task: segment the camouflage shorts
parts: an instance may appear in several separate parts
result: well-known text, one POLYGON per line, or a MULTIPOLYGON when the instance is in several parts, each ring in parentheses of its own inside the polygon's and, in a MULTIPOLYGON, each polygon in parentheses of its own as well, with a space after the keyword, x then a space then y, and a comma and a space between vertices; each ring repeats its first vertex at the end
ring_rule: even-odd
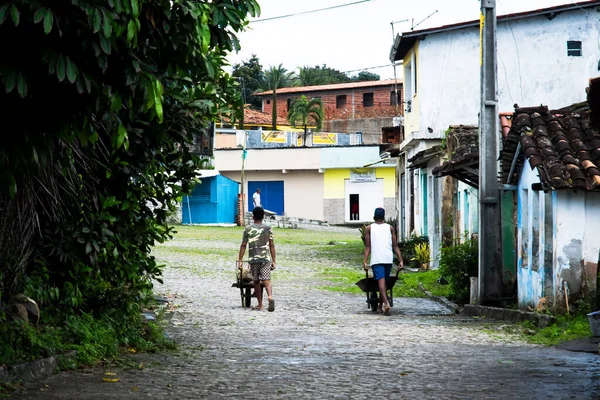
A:
POLYGON ((258 263, 250 263, 250 266, 254 282, 255 281, 262 281, 271 279, 271 262, 262 262, 258 263))

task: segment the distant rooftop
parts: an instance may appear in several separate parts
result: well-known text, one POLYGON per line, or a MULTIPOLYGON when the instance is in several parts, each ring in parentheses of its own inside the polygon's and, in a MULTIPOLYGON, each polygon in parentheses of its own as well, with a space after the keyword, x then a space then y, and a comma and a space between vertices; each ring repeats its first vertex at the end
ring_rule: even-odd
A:
MULTIPOLYGON (((323 85, 277 88, 277 94, 294 93, 303 93, 321 91, 325 91, 336 90, 336 91, 349 89, 369 87, 388 86, 395 84, 403 84, 401 79, 396 80, 392 79, 387 80, 355 82, 323 85)), ((254 93, 258 96, 267 95, 271 95, 273 91, 268 91, 254 93)))

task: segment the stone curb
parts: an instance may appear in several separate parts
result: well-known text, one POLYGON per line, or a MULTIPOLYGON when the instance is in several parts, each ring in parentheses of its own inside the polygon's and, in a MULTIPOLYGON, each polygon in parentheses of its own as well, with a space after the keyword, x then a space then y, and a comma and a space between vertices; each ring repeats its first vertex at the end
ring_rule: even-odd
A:
POLYGON ((28 382, 46 378, 56 373, 60 363, 66 360, 77 358, 77 351, 72 351, 64 354, 53 356, 26 363, 10 366, 4 365, 0 366, 0 382, 16 382, 14 381, 28 382))
POLYGON ((424 288, 424 287, 419 281, 419 286, 422 291, 432 300, 437 302, 449 309, 449 310, 455 314, 459 312, 459 306, 445 298, 445 297, 433 295, 431 292, 424 288))
POLYGON ((464 305, 463 312, 464 314, 470 316, 477 316, 494 319, 515 322, 531 321, 537 324, 539 328, 543 328, 553 324, 556 322, 556 318, 549 315, 525 311, 475 305, 464 305))

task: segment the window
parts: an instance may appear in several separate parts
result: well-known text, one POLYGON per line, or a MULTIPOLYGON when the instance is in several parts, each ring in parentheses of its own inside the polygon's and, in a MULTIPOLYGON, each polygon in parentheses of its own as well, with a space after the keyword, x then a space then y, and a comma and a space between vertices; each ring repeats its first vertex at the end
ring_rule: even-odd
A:
POLYGON ((287 99, 287 110, 290 110, 291 106, 293 100, 290 98, 291 99, 287 99))
POLYGON ((391 106, 395 106, 401 104, 401 97, 402 99, 401 91, 399 90, 397 91, 391 91, 390 94, 390 104, 391 106))
POLYGON ((374 97, 373 92, 369 92, 367 93, 363 93, 363 107, 372 107, 374 104, 374 97))
POLYGON ((347 100, 347 96, 345 95, 337 95, 336 98, 336 107, 337 109, 344 108, 346 105, 347 100))
POLYGON ((578 56, 576 57, 582 56, 582 42, 580 41, 567 41, 567 55, 570 56, 578 56))
POLYGON ((270 104, 270 100, 266 100, 266 104, 270 104))

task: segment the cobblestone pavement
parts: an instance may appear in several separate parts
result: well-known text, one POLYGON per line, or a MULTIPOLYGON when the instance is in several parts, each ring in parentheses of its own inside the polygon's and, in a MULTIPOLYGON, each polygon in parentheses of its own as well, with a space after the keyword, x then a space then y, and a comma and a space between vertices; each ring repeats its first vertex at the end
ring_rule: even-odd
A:
MULTIPOLYGON (((286 258, 291 260, 302 250, 292 246, 279 246, 279 258, 283 263, 274 274, 276 311, 272 313, 242 309, 238 290, 230 287, 233 280, 231 257, 221 255, 212 259, 184 260, 185 256, 174 254, 164 255, 171 266, 165 272, 165 285, 158 289, 180 306, 170 318, 168 332, 182 347, 176 352, 133 356, 136 365, 143 362, 144 368, 96 369, 62 373, 44 381, 27 385, 13 396, 17 399, 188 399, 213 398, 278 399, 317 398, 332 399, 365 399, 377 397, 395 399, 600 399, 600 358, 592 354, 578 353, 524 344, 512 336, 483 329, 493 323, 447 315, 447 310, 427 299, 396 299, 392 317, 381 316, 368 310, 363 296, 316 290, 315 285, 324 283, 305 270, 301 262, 285 263, 286 258), (102 381, 107 371, 116 372, 119 382, 110 383, 102 381)), ((220 243, 217 247, 224 251, 236 251, 236 244, 220 243)))

